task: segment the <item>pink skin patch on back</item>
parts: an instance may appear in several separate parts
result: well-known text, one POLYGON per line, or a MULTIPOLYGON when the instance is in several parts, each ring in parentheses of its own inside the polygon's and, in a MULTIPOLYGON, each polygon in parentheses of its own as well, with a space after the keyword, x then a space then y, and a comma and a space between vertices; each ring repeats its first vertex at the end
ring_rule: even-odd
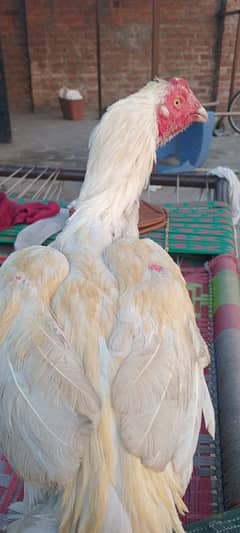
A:
POLYGON ((154 263, 152 264, 150 264, 149 267, 150 270, 158 272, 160 272, 164 269, 161 266, 161 265, 154 263))

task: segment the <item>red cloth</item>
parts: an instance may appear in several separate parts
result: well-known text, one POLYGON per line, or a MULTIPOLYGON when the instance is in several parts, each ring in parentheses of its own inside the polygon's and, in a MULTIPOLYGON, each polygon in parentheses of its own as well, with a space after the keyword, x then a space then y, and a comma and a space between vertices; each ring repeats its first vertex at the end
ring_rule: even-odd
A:
POLYGON ((46 204, 39 202, 28 202, 23 204, 19 204, 15 201, 9 200, 4 192, 0 192, 0 230, 5 229, 17 224, 21 223, 26 224, 30 224, 35 222, 41 219, 47 218, 55 215, 59 212, 60 208, 56 202, 51 201, 46 204))

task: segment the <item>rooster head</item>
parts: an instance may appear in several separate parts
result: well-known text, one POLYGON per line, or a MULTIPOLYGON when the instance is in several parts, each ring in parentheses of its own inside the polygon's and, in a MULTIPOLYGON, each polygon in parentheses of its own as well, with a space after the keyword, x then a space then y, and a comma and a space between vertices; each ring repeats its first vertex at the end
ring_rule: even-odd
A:
MULTIPOLYGON (((181 78, 172 78, 167 83, 167 88, 164 97, 158 105, 157 110, 157 116, 158 134, 161 141, 166 141, 195 122, 207 122, 208 118, 208 114, 190 88, 187 81, 181 78)), ((156 80, 158 84, 163 80, 156 80)))
MULTIPOLYGON (((142 191, 147 188, 154 163, 156 159, 156 150, 159 145, 163 145, 176 135, 194 122, 206 122, 208 118, 207 113, 189 87, 188 83, 183 78, 173 78, 169 80, 159 79, 149 82, 136 92, 112 104, 106 111, 91 135, 89 156, 85 178, 77 205, 77 211, 81 205, 82 220, 88 223, 91 212, 92 220, 112 220, 106 223, 116 237, 124 226, 134 210, 142 191)), ((70 219, 75 221, 75 214, 70 219)))

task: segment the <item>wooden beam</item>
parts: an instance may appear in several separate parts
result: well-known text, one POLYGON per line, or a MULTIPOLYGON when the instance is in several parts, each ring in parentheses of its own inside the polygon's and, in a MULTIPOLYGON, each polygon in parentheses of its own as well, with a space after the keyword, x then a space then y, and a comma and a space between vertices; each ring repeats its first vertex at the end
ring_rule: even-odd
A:
POLYGON ((159 65, 160 43, 160 0, 152 0, 152 66, 151 73, 152 79, 159 74, 159 65))

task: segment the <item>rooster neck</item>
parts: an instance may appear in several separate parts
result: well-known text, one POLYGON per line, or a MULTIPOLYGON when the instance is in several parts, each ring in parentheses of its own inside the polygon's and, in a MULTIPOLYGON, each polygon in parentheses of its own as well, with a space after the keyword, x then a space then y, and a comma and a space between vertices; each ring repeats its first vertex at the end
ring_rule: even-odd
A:
MULTIPOLYGON (((115 169, 111 170, 111 161, 109 161, 109 175, 115 173, 115 178, 106 189, 100 186, 96 192, 92 193, 90 188, 86 187, 83 191, 83 195, 80 197, 78 205, 79 220, 85 218, 84 213, 86 213, 85 223, 92 225, 93 221, 97 221, 102 222, 112 228, 112 230, 116 235, 118 232, 118 227, 122 226, 126 220, 126 222, 137 204, 139 203, 139 199, 143 190, 146 186, 149 180, 150 172, 144 168, 142 173, 136 172, 133 164, 129 160, 129 170, 123 173, 120 168, 117 172, 115 169)), ((99 181, 104 180, 104 175, 100 174, 99 181)), ((149 167, 152 167, 152 157, 150 160, 149 167)), ((148 166, 145 158, 145 167, 148 166)))
POLYGON ((144 113, 145 121, 139 125, 139 110, 134 110, 134 106, 124 113, 120 110, 103 118, 97 130, 93 136, 85 180, 80 195, 78 203, 80 210, 85 207, 92 209, 95 217, 98 216, 112 221, 121 219, 125 212, 131 209, 148 183, 152 169, 155 156, 157 141, 157 127, 156 116, 154 112, 144 113))
POLYGON ((156 108, 160 96, 155 90, 150 97, 142 91, 114 104, 101 119, 90 140, 90 151, 85 180, 79 198, 76 203, 76 210, 66 226, 60 237, 62 243, 68 239, 73 243, 76 236, 81 239, 87 228, 88 241, 93 248, 96 242, 95 235, 98 235, 100 240, 99 249, 103 249, 114 240, 122 236, 129 235, 129 226, 131 230, 131 235, 137 233, 137 225, 136 206, 143 190, 148 184, 156 154, 156 150, 159 140, 156 108))
POLYGON ((69 220, 65 230, 60 234, 57 240, 66 243, 65 237, 68 236, 68 248, 76 249, 76 246, 82 247, 83 243, 87 243, 97 254, 102 251, 115 240, 121 237, 133 237, 138 236, 138 221, 139 199, 142 192, 149 178, 149 174, 144 173, 142 176, 134 175, 134 168, 131 173, 131 167, 129 173, 124 175, 119 172, 119 180, 113 183, 105 190, 103 189, 91 195, 90 191, 86 188, 83 195, 79 198, 74 215, 69 220))

